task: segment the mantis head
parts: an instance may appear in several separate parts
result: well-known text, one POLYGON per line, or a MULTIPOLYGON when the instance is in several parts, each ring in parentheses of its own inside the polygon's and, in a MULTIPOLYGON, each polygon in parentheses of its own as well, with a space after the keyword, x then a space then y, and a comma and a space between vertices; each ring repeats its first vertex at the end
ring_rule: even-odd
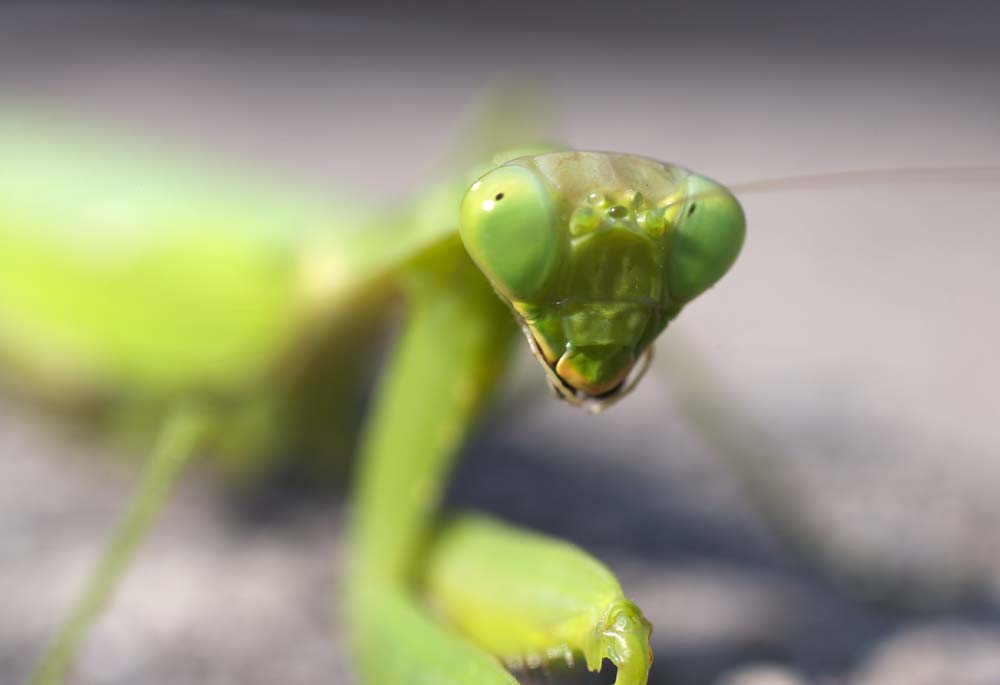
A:
POLYGON ((514 159, 488 172, 473 184, 462 201, 460 234, 470 256, 520 320, 530 344, 559 396, 597 411, 630 391, 649 357, 652 342, 685 305, 720 279, 735 261, 744 240, 744 213, 731 193, 721 185, 678 167, 639 156, 594 152, 556 152, 514 159))

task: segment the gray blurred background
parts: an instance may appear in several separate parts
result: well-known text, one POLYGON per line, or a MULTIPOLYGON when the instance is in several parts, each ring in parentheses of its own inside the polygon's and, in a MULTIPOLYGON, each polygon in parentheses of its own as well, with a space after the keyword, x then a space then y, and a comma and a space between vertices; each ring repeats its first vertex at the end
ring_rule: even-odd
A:
MULTIPOLYGON (((552 401, 525 349, 497 407, 470 446, 448 497, 453 505, 486 508, 511 520, 572 539, 607 561, 654 624, 654 685, 826 683, 869 685, 997 685, 1000 681, 1000 305, 998 183, 871 184, 746 197, 749 242, 731 277, 690 307, 662 341, 654 371, 631 398, 595 419, 552 401)), ((597 3, 560 7, 521 1, 478 6, 438 1, 402 10, 387 2, 164 5, 23 3, 0 8, 0 101, 36 105, 256 168, 307 186, 379 199, 398 197, 448 166, 461 134, 499 83, 528 82, 554 104, 557 137, 575 147, 636 152, 676 162, 727 182, 845 169, 1000 165, 1000 7, 992 3, 597 3)), ((342 535, 343 493, 307 494, 276 486, 248 502, 211 479, 190 478, 87 645, 74 683, 353 683, 337 617, 336 566, 342 535)), ((71 600, 128 491, 133 469, 107 457, 101 445, 65 437, 34 412, 6 398, 0 413, 0 683, 20 683, 71 600)))

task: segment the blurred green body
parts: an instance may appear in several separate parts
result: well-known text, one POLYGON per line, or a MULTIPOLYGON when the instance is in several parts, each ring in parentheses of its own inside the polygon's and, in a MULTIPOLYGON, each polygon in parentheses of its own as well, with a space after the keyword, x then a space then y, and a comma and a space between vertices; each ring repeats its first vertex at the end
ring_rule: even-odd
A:
POLYGON ((24 373, 91 391, 132 389, 143 394, 174 394, 195 389, 232 394, 260 384, 303 331, 305 306, 298 272, 301 241, 336 210, 292 201, 286 196, 255 193, 253 188, 223 183, 164 165, 151 166, 137 150, 118 150, 101 142, 87 143, 57 133, 6 123, 0 125, 0 292, 0 345, 24 373))
POLYGON ((333 321, 348 327, 365 294, 390 276, 419 249, 455 232, 447 210, 469 183, 462 177, 427 189, 415 202, 391 209, 380 209, 314 196, 188 160, 172 160, 161 151, 83 135, 76 131, 0 117, 0 353, 35 383, 52 379, 61 391, 171 397, 195 392, 234 398, 272 387, 277 378, 298 364, 333 321))
MULTIPOLYGON (((570 545, 477 518, 462 518, 438 533, 436 511, 457 451, 504 371, 508 346, 519 319, 550 373, 574 392, 599 397, 616 391, 631 366, 680 308, 729 269, 742 241, 742 213, 725 189, 681 169, 637 157, 591 153, 559 153, 519 158, 503 166, 479 163, 392 209, 377 209, 330 201, 172 159, 164 153, 95 138, 58 126, 42 126, 0 117, 0 360, 20 389, 55 403, 74 406, 100 401, 126 412, 136 407, 157 418, 193 401, 206 415, 205 443, 217 451, 246 426, 229 415, 250 415, 256 437, 227 445, 244 459, 313 430, 318 443, 332 438, 373 332, 395 294, 406 303, 402 333, 379 384, 359 451, 345 607, 353 634, 358 671, 371 684, 510 685, 516 682, 499 660, 518 665, 581 653, 592 670, 606 657, 619 666, 619 685, 644 685, 651 659, 648 624, 605 567, 570 545), (431 620, 420 606, 425 588, 452 622, 450 627, 431 620), (694 200, 706 207, 701 224, 687 212, 694 200)), ((96 587, 58 662, 38 682, 56 682, 112 585, 107 576, 96 587)), ((125 568, 124 552, 110 566, 125 568)))
MULTIPOLYGON (((206 439, 230 473, 244 478, 261 472, 280 453, 315 454, 320 458, 344 457, 357 431, 357 394, 376 333, 389 314, 399 269, 419 251, 454 233, 452 206, 484 166, 429 187, 411 202, 379 208, 313 195, 228 168, 71 126, 0 114, 0 369, 4 380, 20 392, 74 412, 99 410, 105 425, 128 428, 131 438, 145 441, 176 403, 194 397, 214 403, 215 417, 206 439)), ((320 472, 343 470, 317 462, 320 472)))

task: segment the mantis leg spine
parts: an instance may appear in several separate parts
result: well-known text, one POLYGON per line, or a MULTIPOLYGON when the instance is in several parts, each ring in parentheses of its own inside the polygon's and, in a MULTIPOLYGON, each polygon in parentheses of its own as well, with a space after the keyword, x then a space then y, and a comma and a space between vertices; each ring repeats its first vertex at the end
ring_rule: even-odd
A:
POLYGON ((637 606, 624 596, 620 584, 607 567, 571 543, 510 525, 481 514, 460 514, 443 524, 427 554, 423 587, 433 606, 439 610, 458 631, 514 668, 564 660, 571 664, 574 654, 581 655, 589 670, 599 671, 604 659, 610 659, 618 669, 616 685, 645 685, 652 658, 649 642, 651 627, 637 606))

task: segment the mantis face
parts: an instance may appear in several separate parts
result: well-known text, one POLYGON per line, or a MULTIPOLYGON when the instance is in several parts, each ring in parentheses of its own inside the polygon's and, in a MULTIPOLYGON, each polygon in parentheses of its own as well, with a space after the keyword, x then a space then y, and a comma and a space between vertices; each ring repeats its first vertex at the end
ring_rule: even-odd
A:
POLYGON ((558 394, 572 403, 599 410, 630 391, 645 364, 630 382, 630 372, 651 355, 651 343, 686 304, 721 278, 734 262, 744 240, 745 222, 739 203, 725 187, 681 168, 639 156, 594 152, 556 152, 514 159, 487 173, 472 185, 462 201, 460 234, 470 256, 519 318, 532 349, 558 394))

